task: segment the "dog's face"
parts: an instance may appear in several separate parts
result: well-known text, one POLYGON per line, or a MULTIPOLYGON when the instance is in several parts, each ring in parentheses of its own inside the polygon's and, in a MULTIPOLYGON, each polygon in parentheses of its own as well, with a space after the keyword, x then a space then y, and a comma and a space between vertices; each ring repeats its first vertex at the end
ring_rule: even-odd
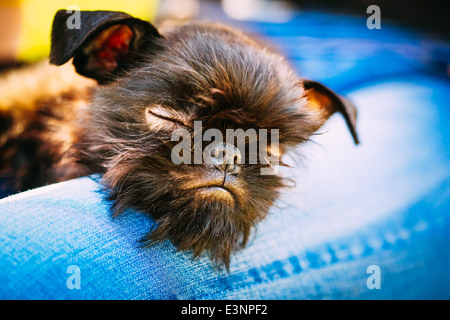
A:
POLYGON ((299 79, 284 59, 239 32, 215 25, 192 24, 175 27, 162 35, 148 23, 118 12, 81 12, 81 30, 67 29, 66 22, 69 15, 60 10, 55 17, 53 28, 51 62, 61 65, 73 56, 77 71, 102 83, 92 101, 88 115, 80 128, 80 140, 77 146, 79 160, 93 171, 103 173, 103 182, 112 200, 115 215, 131 207, 149 214, 156 220, 155 228, 148 234, 151 241, 170 240, 180 250, 192 250, 195 257, 207 251, 214 261, 228 265, 231 253, 245 244, 254 225, 264 218, 284 185, 283 179, 274 172, 263 171, 275 164, 282 164, 282 155, 308 139, 335 110, 343 113, 357 143, 354 125, 356 115, 354 107, 347 101, 318 83, 299 79), (227 139, 230 133, 234 131, 235 139, 227 139))

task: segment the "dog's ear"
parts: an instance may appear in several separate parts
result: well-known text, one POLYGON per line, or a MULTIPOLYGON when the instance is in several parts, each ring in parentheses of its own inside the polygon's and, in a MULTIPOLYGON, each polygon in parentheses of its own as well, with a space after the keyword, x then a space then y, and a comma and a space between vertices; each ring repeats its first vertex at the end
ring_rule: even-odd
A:
POLYGON ((78 73, 96 80, 101 83, 106 83, 110 81, 117 75, 128 68, 141 51, 156 45, 157 39, 162 37, 154 26, 147 22, 133 17, 123 12, 105 11, 78 11, 79 25, 72 25, 73 13, 69 13, 65 10, 59 10, 55 15, 52 26, 50 62, 56 65, 61 65, 73 58, 73 63, 78 73))
POLYGON ((302 83, 305 90, 305 94, 308 100, 308 107, 313 109, 319 112, 320 120, 320 126, 333 114, 336 112, 340 112, 343 116, 346 122, 352 136, 355 144, 359 144, 359 140, 356 129, 357 109, 349 100, 337 94, 333 91, 320 83, 314 81, 303 79, 302 83))

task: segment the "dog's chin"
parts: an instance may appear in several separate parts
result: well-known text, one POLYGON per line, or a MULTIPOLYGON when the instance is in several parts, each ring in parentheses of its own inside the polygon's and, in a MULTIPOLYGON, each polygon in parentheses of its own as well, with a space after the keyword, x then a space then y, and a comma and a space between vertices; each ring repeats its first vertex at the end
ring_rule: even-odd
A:
POLYGON ((161 242, 169 239, 178 250, 188 250, 192 251, 194 258, 199 256, 206 251, 218 265, 224 265, 228 267, 231 253, 245 245, 247 241, 252 227, 256 222, 253 217, 260 215, 247 210, 239 205, 233 192, 222 187, 214 186, 196 188, 185 193, 183 197, 175 200, 159 202, 158 207, 154 207, 150 215, 154 217, 156 221, 155 229, 148 234, 149 243, 161 242))
MULTIPOLYGON (((130 208, 149 214, 155 221, 154 226, 147 235, 145 239, 148 245, 170 240, 177 250, 192 252, 194 259, 204 253, 208 254, 216 266, 229 266, 231 254, 245 246, 247 242, 253 227, 266 216, 270 208, 278 195, 278 190, 282 185, 281 180, 275 177, 265 177, 265 184, 249 183, 242 180, 228 181, 221 181, 201 179, 174 179, 157 177, 152 175, 134 175, 143 178, 142 180, 130 180, 118 179, 113 170, 103 176, 103 181, 109 193, 109 199, 114 201, 113 210, 116 215, 130 208)), ((118 177, 123 178, 124 174, 118 177)))
POLYGON ((215 186, 211 187, 201 187, 196 190, 196 196, 201 200, 207 203, 211 203, 212 204, 217 203, 232 207, 236 206, 235 194, 234 196, 233 192, 225 187, 219 186, 215 186))

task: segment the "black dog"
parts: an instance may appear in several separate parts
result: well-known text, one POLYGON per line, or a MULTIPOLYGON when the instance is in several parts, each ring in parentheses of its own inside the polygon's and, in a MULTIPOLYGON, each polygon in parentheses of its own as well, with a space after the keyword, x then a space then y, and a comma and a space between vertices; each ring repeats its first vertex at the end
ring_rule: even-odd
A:
MULTIPOLYGON (((84 80, 83 85, 66 84, 72 89, 58 91, 59 100, 55 98, 45 100, 32 109, 47 110, 46 118, 33 121, 36 134, 29 137, 37 146, 27 160, 45 153, 49 159, 36 170, 47 173, 40 177, 40 184, 62 180, 91 173, 103 173, 102 181, 113 204, 115 216, 130 207, 147 213, 158 222, 148 236, 150 242, 169 240, 180 250, 192 250, 195 257, 206 251, 214 261, 228 266, 231 253, 246 244, 252 227, 266 215, 285 183, 278 175, 261 175, 261 168, 268 162, 248 163, 247 159, 215 166, 204 159, 200 164, 173 163, 172 151, 176 143, 170 138, 175 130, 184 129, 193 136, 194 121, 202 121, 202 130, 215 129, 226 135, 226 129, 278 129, 280 142, 277 147, 269 145, 266 151, 281 160, 283 153, 308 140, 336 110, 343 114, 356 144, 358 140, 355 129, 356 110, 351 103, 319 83, 299 78, 284 58, 241 32, 213 24, 184 24, 158 31, 153 25, 120 12, 95 11, 81 13, 81 29, 69 29, 66 22, 70 15, 61 10, 54 17, 50 63, 61 65, 72 59, 78 74, 97 80, 98 86, 84 80), (44 131, 49 137, 65 131, 70 138, 49 140, 39 139, 44 131), (51 130, 46 129, 48 118, 57 119, 51 130), (80 106, 80 99, 89 106, 85 111, 80 106), (63 141, 70 142, 71 148, 63 147, 63 141), (59 117, 53 115, 59 110, 59 117)), ((9 129, 2 134, 9 137, 1 147, 3 158, 2 168, 17 178, 19 170, 14 163, 21 152, 13 138, 14 124, 3 114, 9 129)), ((28 130, 21 130, 22 137, 28 130)))

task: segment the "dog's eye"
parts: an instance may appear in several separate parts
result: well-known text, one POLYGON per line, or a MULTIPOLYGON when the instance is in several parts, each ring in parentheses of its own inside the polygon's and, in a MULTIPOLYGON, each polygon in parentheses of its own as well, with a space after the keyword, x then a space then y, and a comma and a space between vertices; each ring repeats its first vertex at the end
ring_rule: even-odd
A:
POLYGON ((179 115, 172 111, 170 111, 160 106, 154 106, 146 108, 145 113, 146 122, 153 127, 159 127, 159 129, 166 128, 168 124, 190 128, 189 126, 180 119, 179 115))

